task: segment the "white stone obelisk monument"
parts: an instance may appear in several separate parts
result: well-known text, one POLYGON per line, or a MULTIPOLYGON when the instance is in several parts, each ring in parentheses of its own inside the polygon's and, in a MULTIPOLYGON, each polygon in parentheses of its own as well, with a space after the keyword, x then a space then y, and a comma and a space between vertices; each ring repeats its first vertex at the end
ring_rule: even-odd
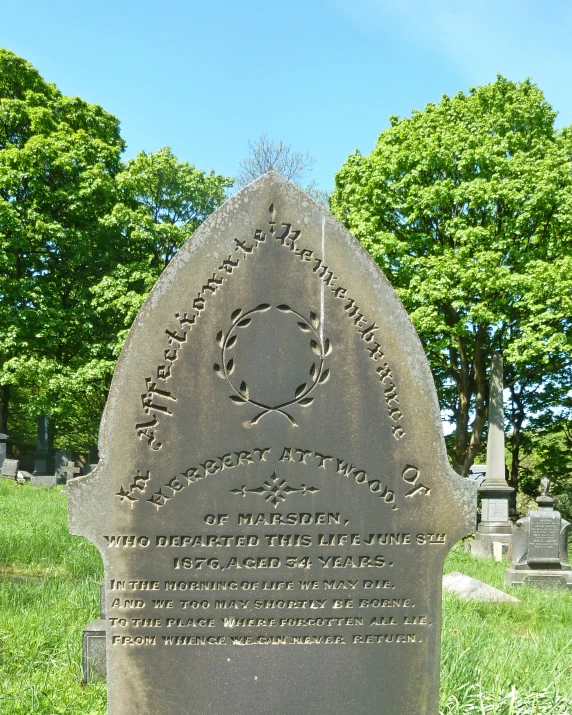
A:
POLYGON ((489 390, 489 425, 487 447, 486 478, 479 490, 482 506, 482 513, 475 540, 471 544, 471 553, 475 556, 491 558, 499 558, 508 554, 512 536, 512 523, 509 519, 509 495, 515 490, 507 484, 505 473, 505 444, 503 394, 503 357, 497 354, 493 356, 489 390))

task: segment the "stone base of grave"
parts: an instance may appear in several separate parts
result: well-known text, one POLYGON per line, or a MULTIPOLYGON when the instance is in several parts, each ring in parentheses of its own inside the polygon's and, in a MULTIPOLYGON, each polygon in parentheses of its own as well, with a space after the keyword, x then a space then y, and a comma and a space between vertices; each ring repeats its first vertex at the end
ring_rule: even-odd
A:
POLYGON ((472 556, 480 558, 486 558, 500 561, 504 558, 509 559, 512 539, 512 533, 494 532, 484 533, 477 531, 476 537, 469 545, 469 550, 472 556))
POLYGON ((82 636, 83 653, 82 654, 82 679, 84 683, 87 683, 106 679, 106 621, 103 619, 97 619, 83 629, 82 636))
POLYGON ((56 486, 57 480, 55 475, 38 475, 32 474, 31 477, 30 482, 32 486, 56 486))
POLYGON ((572 570, 548 569, 520 569, 512 567, 505 570, 505 585, 509 586, 522 585, 532 585, 542 589, 561 588, 567 588, 572 590, 572 570))

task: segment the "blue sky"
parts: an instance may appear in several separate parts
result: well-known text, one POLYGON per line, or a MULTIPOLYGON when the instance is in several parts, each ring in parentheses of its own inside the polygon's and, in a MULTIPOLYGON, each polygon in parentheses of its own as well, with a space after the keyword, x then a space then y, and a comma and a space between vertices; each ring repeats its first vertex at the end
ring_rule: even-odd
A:
POLYGON ((99 104, 120 118, 128 156, 169 145, 181 160, 232 176, 247 152, 247 143, 264 132, 316 157, 313 174, 322 188, 331 189, 334 173, 356 148, 369 153, 391 114, 405 115, 442 96, 495 80, 497 71, 516 81, 532 76, 559 114, 558 126, 572 124, 572 2, 565 0, 315 0, 216 2, 188 0, 9 0, 0 0, 0 44, 31 61, 47 80, 54 82, 62 92, 99 104))

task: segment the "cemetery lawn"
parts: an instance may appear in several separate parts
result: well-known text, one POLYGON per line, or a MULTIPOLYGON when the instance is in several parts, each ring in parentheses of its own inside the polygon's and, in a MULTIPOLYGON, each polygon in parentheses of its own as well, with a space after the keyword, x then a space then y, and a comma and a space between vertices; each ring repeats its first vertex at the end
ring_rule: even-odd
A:
MULTIPOLYGON (((104 574, 98 551, 85 540, 68 534, 66 499, 60 488, 21 486, 9 480, 0 480, 0 714, 7 715, 106 715, 105 686, 101 684, 81 685, 81 629, 99 616, 99 584, 104 574)), ((480 604, 460 602, 455 596, 444 594, 440 714, 446 715, 572 715, 572 593, 540 591, 529 587, 511 592, 523 601, 519 604, 480 604)), ((458 544, 446 560, 445 572, 460 571, 504 590, 503 571, 509 565, 473 559, 458 544)))

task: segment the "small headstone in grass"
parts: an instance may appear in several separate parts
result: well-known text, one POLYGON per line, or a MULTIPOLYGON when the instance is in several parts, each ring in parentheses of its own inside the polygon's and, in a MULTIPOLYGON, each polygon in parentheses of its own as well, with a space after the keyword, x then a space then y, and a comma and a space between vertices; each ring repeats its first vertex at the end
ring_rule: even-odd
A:
POLYGON ((29 472, 25 470, 18 470, 18 474, 16 479, 18 483, 23 484, 27 482, 31 482, 32 477, 33 475, 29 472))
POLYGON ((103 582, 100 587, 100 617, 83 629, 82 636, 82 678, 84 683, 93 682, 106 679, 106 633, 105 590, 103 582))
POLYGON ((572 569, 568 557, 568 536, 570 525, 554 507, 555 500, 550 494, 550 480, 544 476, 541 481, 541 495, 536 499, 539 509, 528 511, 528 516, 517 522, 513 538, 513 560, 510 568, 505 571, 505 584, 510 585, 530 584, 542 588, 562 587, 572 589, 572 569))
POLYGON ((463 600, 467 600, 487 602, 507 602, 520 603, 519 599, 476 579, 458 572, 454 572, 443 576, 443 589, 453 593, 463 600))
POLYGON ((32 486, 56 486, 57 482, 55 475, 38 475, 32 474, 31 477, 30 482, 32 486))
POLYGON ((0 465, 2 465, 7 455, 7 440, 8 438, 6 434, 0 433, 0 465))
POLYGON ((66 467, 69 461, 73 461, 73 452, 69 450, 57 450, 55 454, 55 473, 57 482, 61 484, 65 483, 67 478, 66 467))
POLYGON ((75 478, 81 471, 81 467, 77 466, 73 461, 69 461, 63 470, 65 476, 66 482, 71 479, 75 478))
POLYGON ((18 474, 19 460, 5 459, 2 464, 2 476, 7 478, 16 479, 18 474))
POLYGON ((101 430, 101 461, 93 473, 69 481, 67 486, 71 531, 88 537, 104 555, 107 610, 107 674, 109 715, 150 713, 324 715, 339 711, 360 715, 438 715, 442 567, 449 548, 473 527, 477 486, 455 474, 448 464, 435 388, 423 348, 397 295, 358 241, 301 190, 275 174, 268 174, 232 198, 181 248, 155 286, 131 330, 113 380, 101 430))

